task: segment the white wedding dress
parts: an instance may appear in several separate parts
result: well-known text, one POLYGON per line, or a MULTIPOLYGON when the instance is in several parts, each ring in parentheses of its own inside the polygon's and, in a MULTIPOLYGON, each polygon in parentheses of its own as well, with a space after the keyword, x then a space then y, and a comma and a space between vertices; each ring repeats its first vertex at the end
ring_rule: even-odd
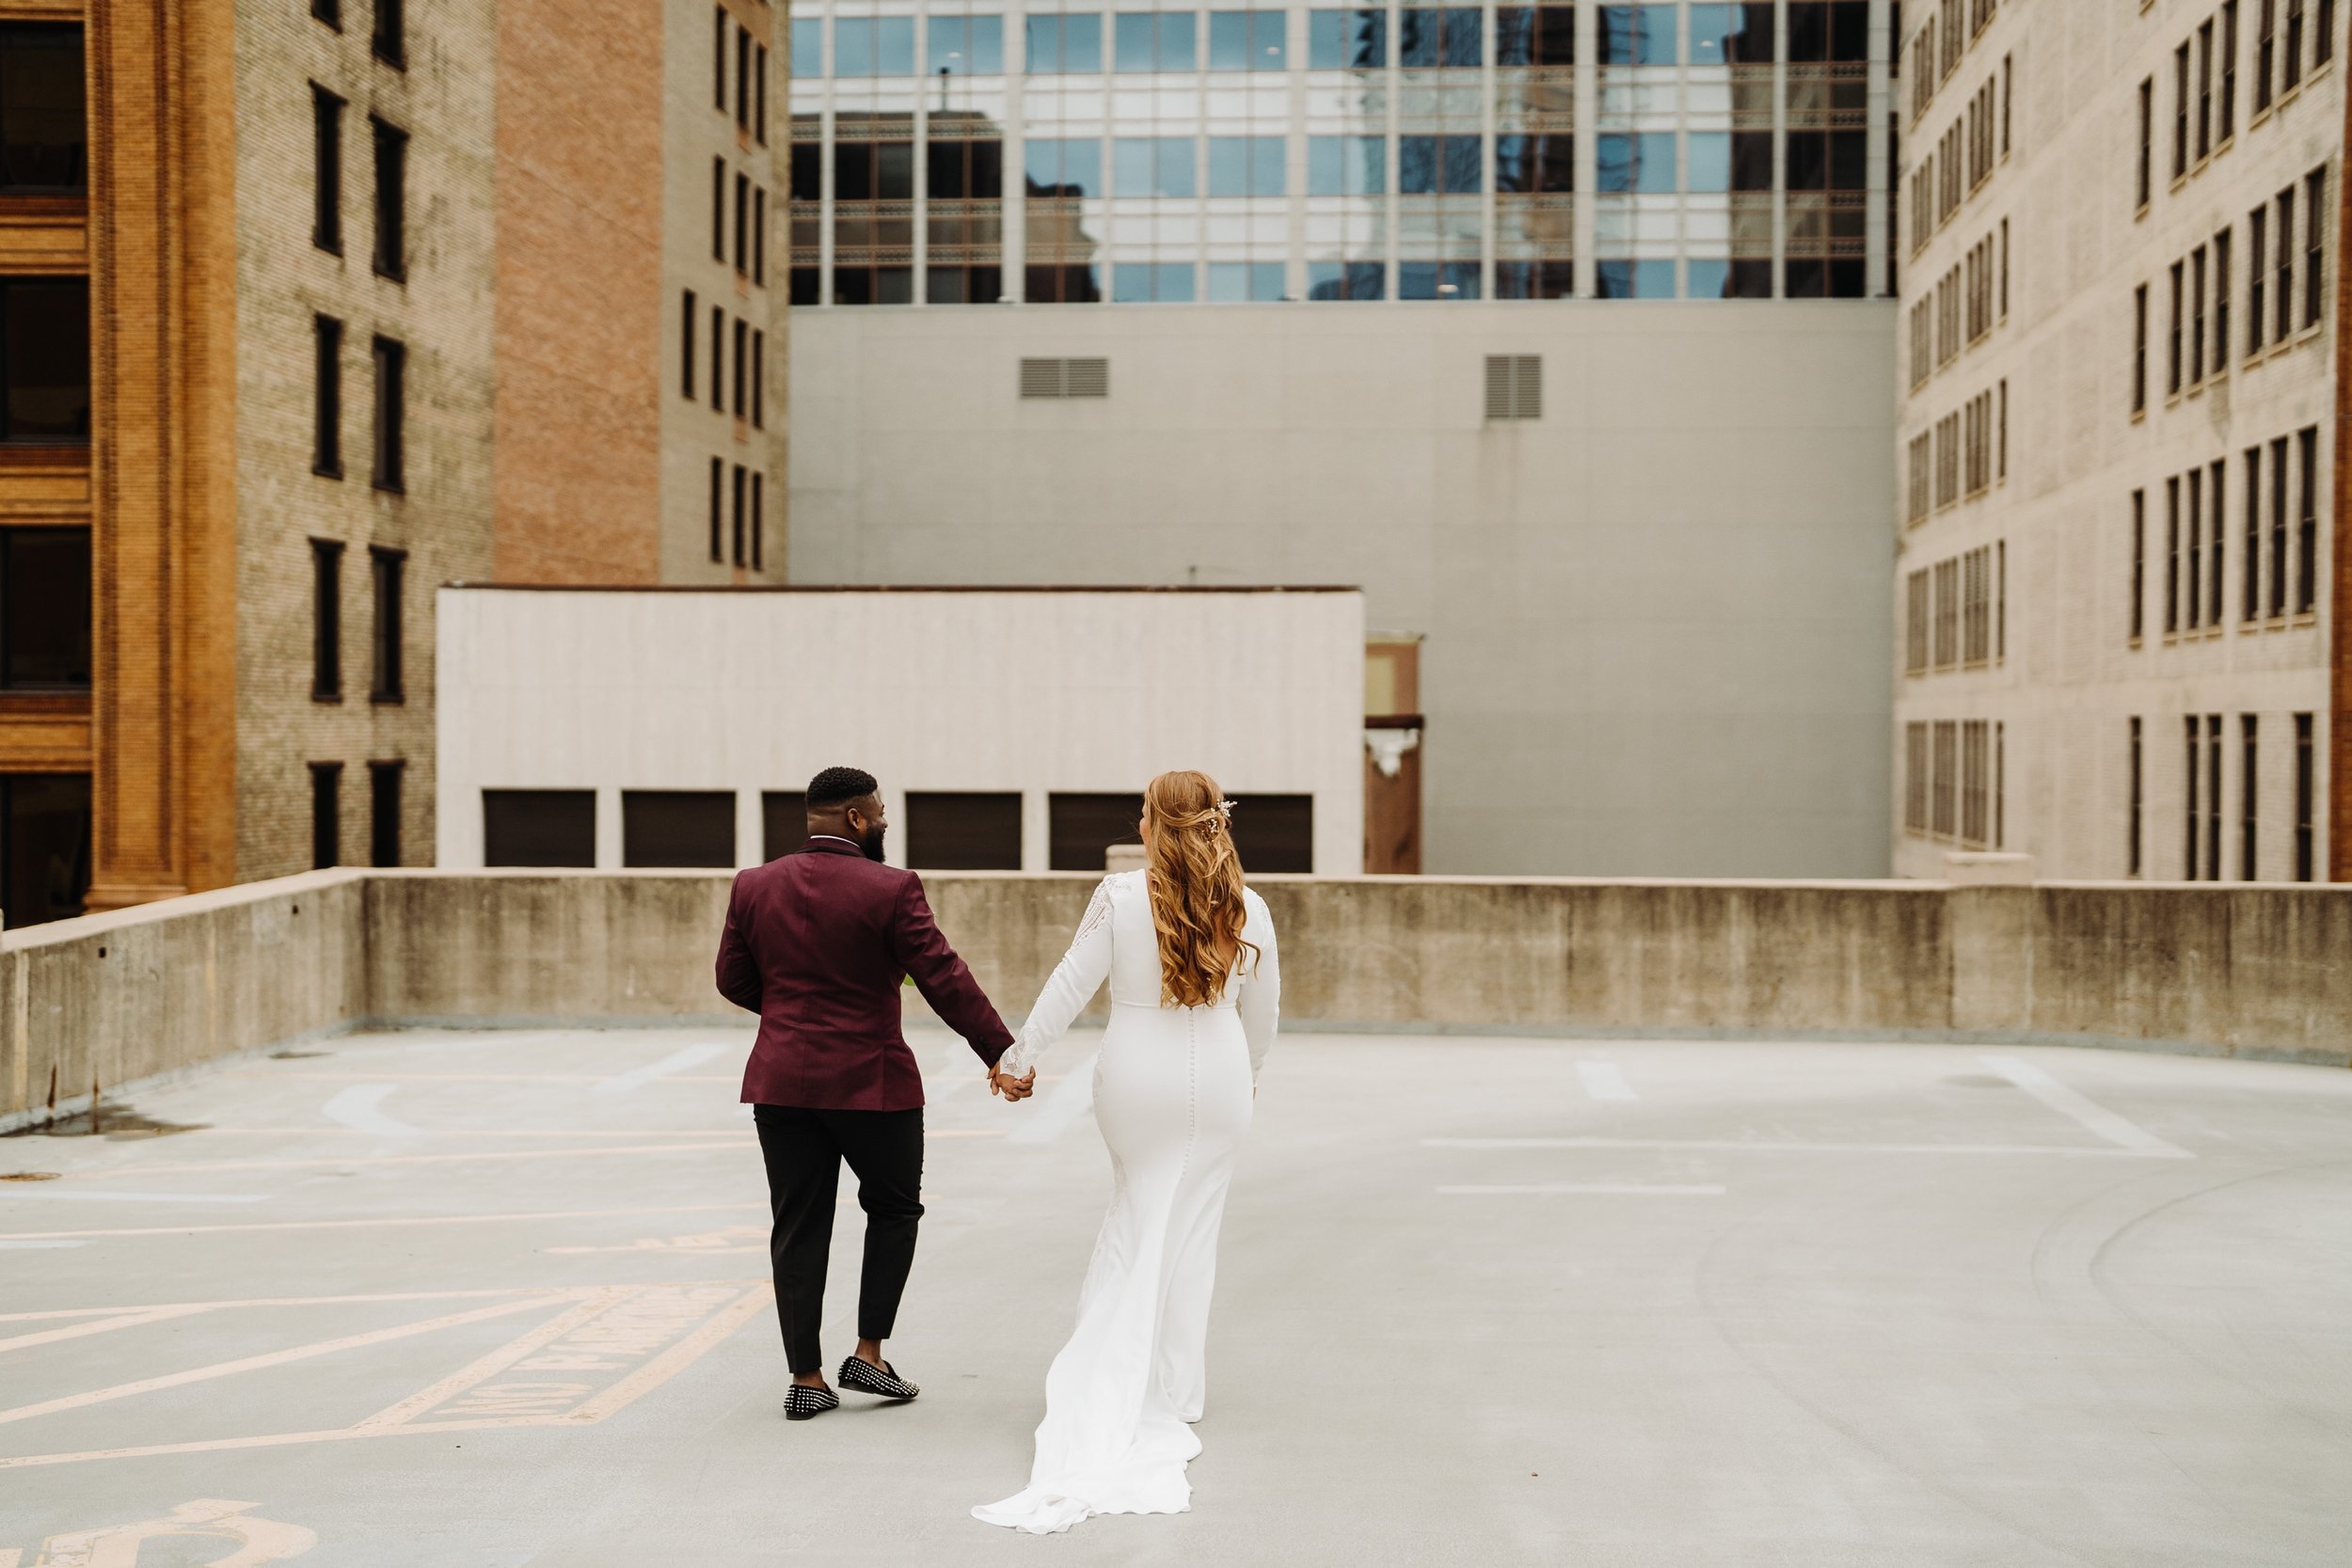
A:
POLYGON ((1219 1229, 1234 1159, 1251 1121, 1255 1078, 1275 1036, 1280 986, 1273 925, 1260 895, 1247 891, 1244 940, 1261 950, 1254 966, 1247 950, 1219 1004, 1193 1009, 1162 1005, 1158 950, 1145 871, 1108 876, 1095 893, 1073 941, 999 1068, 1019 1076, 1065 1031, 1107 976, 1113 1007, 1093 1070, 1095 1116, 1110 1155, 1114 1180, 1111 1201, 1082 1288, 1075 1329, 1050 1367, 1029 1486, 1013 1497, 972 1511, 982 1521, 1041 1534, 1062 1530, 1095 1513, 1184 1513, 1190 1497, 1184 1467, 1201 1446, 1189 1426, 1203 1411, 1206 1334, 1219 1229))

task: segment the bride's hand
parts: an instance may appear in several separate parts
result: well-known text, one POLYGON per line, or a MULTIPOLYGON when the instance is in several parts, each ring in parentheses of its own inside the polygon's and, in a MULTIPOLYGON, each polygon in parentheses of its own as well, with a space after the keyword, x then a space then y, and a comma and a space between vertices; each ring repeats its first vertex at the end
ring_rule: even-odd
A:
POLYGON ((1018 1078, 992 1069, 990 1076, 990 1090, 993 1095, 1000 1095, 1009 1102, 1016 1102, 1034 1094, 1035 1071, 1033 1068, 1025 1076, 1018 1078))

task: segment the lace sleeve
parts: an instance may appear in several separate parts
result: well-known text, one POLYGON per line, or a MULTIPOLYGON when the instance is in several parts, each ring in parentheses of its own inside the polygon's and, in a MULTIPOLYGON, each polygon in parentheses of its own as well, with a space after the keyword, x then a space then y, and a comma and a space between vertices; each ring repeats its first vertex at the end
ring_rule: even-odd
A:
POLYGON ((1067 952, 1036 1000, 1013 1044, 998 1063, 998 1070, 1014 1077, 1026 1075, 1042 1053, 1063 1035, 1109 974, 1112 942, 1110 885, 1107 878, 1096 889, 1067 952))

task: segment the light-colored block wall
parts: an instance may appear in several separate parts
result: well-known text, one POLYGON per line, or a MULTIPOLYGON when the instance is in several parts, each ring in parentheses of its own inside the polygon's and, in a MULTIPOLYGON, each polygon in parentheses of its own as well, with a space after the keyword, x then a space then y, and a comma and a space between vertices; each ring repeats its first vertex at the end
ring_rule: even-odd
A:
POLYGON ((490 554, 491 298, 493 234, 491 159, 493 8, 488 0, 445 0, 408 10, 405 71, 372 58, 367 10, 359 7, 339 33, 311 19, 307 8, 244 0, 237 8, 237 878, 251 880, 306 869, 311 864, 310 761, 342 761, 341 846, 346 864, 369 859, 369 761, 405 759, 402 850, 411 863, 428 860, 433 843, 433 584, 485 574, 490 554), (405 704, 371 703, 371 544, 405 549, 405 704), (374 275, 373 112, 408 132, 405 282, 374 275), (376 332, 406 343, 405 495, 373 489, 374 382, 370 341, 376 332), (343 540, 341 704, 312 701, 312 537, 343 540), (342 95, 342 253, 337 257, 313 245, 312 81, 342 95), (343 321, 342 479, 313 474, 314 313, 343 321))
POLYGON ((482 865, 484 788, 597 788, 599 865, 620 864, 620 792, 634 789, 734 790, 738 796, 737 863, 758 863, 757 797, 762 790, 798 791, 825 766, 862 766, 878 776, 897 832, 889 852, 903 864, 907 791, 1020 791, 1025 797, 1024 864, 1047 865, 1043 806, 1052 792, 1131 793, 1166 768, 1203 768, 1248 810, 1251 794, 1312 794, 1315 869, 1331 874, 1361 869, 1363 600, 1354 593, 1098 594, 450 590, 441 594, 440 865, 482 865))
POLYGON ((1426 866, 1431 872, 1871 876, 1887 871, 1887 498, 1892 492, 1891 305, 1864 302, 1572 303, 829 309, 796 312, 795 581, 841 583, 1343 583, 1362 586, 1373 627, 1422 633, 1426 866), (1102 402, 1018 399, 1020 357, 1105 355, 1111 393, 1102 402), (1482 418, 1485 356, 1543 356, 1544 418, 1490 424, 1482 418))
MULTIPOLYGON (((1900 875, 1939 876, 1945 844, 1902 831, 1902 727, 1911 721, 1989 720, 2006 726, 2006 848, 2032 853, 2042 876, 2117 878, 2129 873, 2129 719, 2143 719, 2143 876, 2182 877, 2186 800, 2183 718, 2220 714, 2224 759, 2222 875, 2239 877, 2239 716, 2259 716, 2257 874, 2265 880, 2291 876, 2295 713, 2315 715, 2315 863, 2327 865, 2328 626, 2336 375, 2333 268, 2344 261, 2333 229, 2344 143, 2344 11, 2336 16, 2335 60, 2258 116, 2253 80, 2260 8, 2240 8, 2234 136, 2202 161, 2173 181, 2174 54, 2219 8, 2167 3, 2149 6, 2005 5, 1901 145, 1913 163, 1938 141, 1982 83, 2013 72, 2010 152, 1921 253, 1911 254, 1909 199, 1902 232, 1904 317, 1983 238, 2010 224, 2009 309, 1982 340, 1914 391, 1907 328, 1899 339, 1898 451, 1966 399, 2008 383, 2009 474, 1990 491, 1906 529, 1903 495, 1893 497, 1896 722, 1892 737, 1895 865, 1900 875), (2268 443, 2320 428, 2318 614, 2247 626, 2240 619, 2245 449, 2268 443), (2007 545, 2007 658, 1985 668, 1905 676, 1901 625, 1907 574, 1995 541, 2007 545), (2248 214, 2295 188, 2300 249, 2304 176, 2328 166, 2326 309, 2316 329, 2301 327, 2253 360, 2246 356, 2251 259, 2248 214), (2222 625, 2165 635, 2166 481, 2225 460, 2222 625), (2234 233, 2229 355, 2202 384, 2169 394, 2169 267, 2226 229, 2234 233), (2147 492, 2146 636, 2130 641, 2133 491, 2147 492), (2144 214, 2137 206, 2139 84, 2154 79, 2152 198, 2144 214), (2132 413, 2136 288, 2150 293, 2148 410, 2132 413)), ((2276 209, 2265 293, 2275 309, 2276 209)))

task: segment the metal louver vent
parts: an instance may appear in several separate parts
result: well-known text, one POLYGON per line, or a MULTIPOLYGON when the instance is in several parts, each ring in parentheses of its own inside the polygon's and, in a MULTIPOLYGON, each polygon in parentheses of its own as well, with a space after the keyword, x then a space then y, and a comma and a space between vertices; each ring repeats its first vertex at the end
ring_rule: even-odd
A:
POLYGON ((1059 358, 1024 358, 1020 361, 1019 394, 1022 398, 1104 398, 1108 390, 1107 359, 1103 357, 1059 358))
POLYGON ((1541 420, 1542 414, 1541 356, 1487 356, 1485 362, 1485 417, 1488 421, 1541 420))

